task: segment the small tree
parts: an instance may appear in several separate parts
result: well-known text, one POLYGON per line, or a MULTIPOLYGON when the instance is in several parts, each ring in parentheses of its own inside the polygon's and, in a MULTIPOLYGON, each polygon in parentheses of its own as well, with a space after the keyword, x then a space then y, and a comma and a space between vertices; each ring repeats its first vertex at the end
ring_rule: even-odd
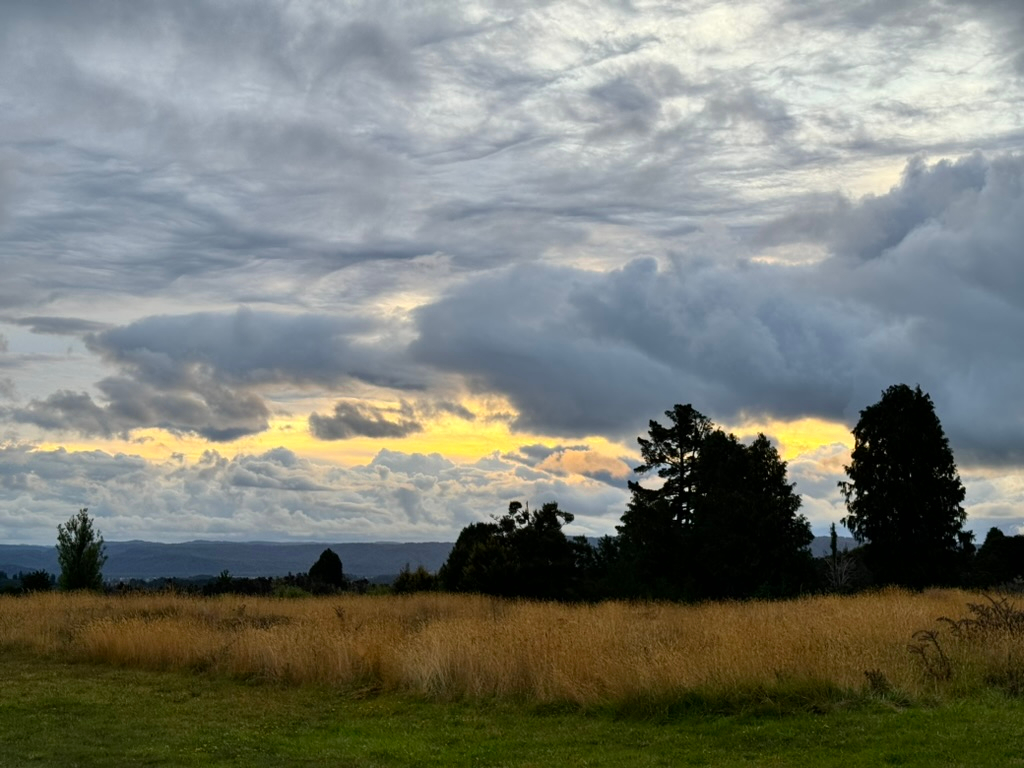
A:
POLYGON ((87 513, 87 509, 83 508, 64 525, 58 525, 57 557, 61 568, 58 584, 62 590, 77 590, 82 589, 101 590, 103 585, 102 568, 107 559, 104 541, 98 530, 94 530, 92 521, 87 513))
POLYGON ((323 551, 318 559, 310 569, 308 573, 309 578, 315 591, 321 591, 323 586, 335 589, 343 589, 346 585, 346 579, 344 575, 342 562, 339 556, 329 548, 323 551), (320 590, 316 588, 320 585, 320 590))
POLYGON ((855 442, 851 464, 845 467, 849 480, 839 483, 849 513, 841 521, 863 544, 865 563, 879 583, 921 587, 955 581, 962 553, 970 538, 961 535, 966 516, 961 504, 965 496, 953 456, 929 395, 900 383, 885 390, 880 401, 863 410, 853 432, 855 442))

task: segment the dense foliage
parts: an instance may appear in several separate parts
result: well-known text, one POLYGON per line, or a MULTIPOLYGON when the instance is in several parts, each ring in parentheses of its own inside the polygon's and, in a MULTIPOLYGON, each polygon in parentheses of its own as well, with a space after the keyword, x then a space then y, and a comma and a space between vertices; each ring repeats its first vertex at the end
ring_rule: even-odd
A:
POLYGON ((102 568, 107 558, 104 551, 104 540, 98 531, 94 529, 92 521, 84 507, 64 525, 58 525, 57 555, 61 571, 58 581, 60 588, 66 590, 90 589, 98 590, 103 588, 102 568))
POLYGON ((878 402, 863 410, 853 432, 855 443, 851 463, 845 467, 849 480, 839 484, 849 510, 842 522, 863 545, 863 558, 876 583, 917 587, 955 583, 970 545, 970 536, 961 534, 966 515, 961 505, 965 495, 953 456, 929 395, 902 384, 889 387, 878 402))
POLYGON ((762 433, 748 446, 716 427, 690 405, 678 405, 666 414, 672 424, 667 427, 651 420, 648 438, 638 438, 644 462, 635 469, 640 475, 656 471, 663 483, 655 489, 631 482, 632 499, 619 527, 621 546, 619 569, 629 578, 623 585, 626 595, 694 599, 789 595, 810 587, 814 580, 812 559, 806 548, 814 538, 806 518, 798 514, 801 501, 786 478, 786 464, 762 433))

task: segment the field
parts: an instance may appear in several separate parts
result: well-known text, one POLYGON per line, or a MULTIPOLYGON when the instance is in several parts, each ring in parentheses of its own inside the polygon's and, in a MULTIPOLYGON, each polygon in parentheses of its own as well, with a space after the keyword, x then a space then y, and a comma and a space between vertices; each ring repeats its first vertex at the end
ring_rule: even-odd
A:
POLYGON ((570 606, 442 595, 300 599, 196 598, 168 595, 110 597, 55 594, 0 598, 0 643, 3 689, 0 699, 0 765, 52 764, 111 765, 115 755, 135 755, 121 764, 186 765, 416 765, 439 764, 535 765, 696 764, 733 765, 1024 765, 1018 727, 1024 715, 1024 629, 1006 604, 958 590, 912 594, 894 591, 857 596, 691 606, 617 603, 570 606), (954 627, 940 617, 970 620, 954 627))

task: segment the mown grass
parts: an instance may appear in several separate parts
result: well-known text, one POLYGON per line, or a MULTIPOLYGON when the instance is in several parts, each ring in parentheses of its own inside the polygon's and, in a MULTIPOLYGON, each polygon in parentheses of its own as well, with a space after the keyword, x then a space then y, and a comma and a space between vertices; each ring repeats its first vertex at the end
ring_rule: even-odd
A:
POLYGON ((47 658, 22 651, 0 655, 0 768, 35 766, 319 766, 771 766, 856 768, 860 766, 1024 766, 1020 726, 1024 719, 1024 704, 994 692, 937 706, 899 706, 881 696, 862 696, 817 714, 784 707, 784 712, 754 697, 744 706, 732 702, 695 701, 685 709, 591 709, 499 699, 439 702, 408 694, 343 691, 330 686, 242 682, 206 673, 150 671, 47 658), (725 704, 727 714, 714 711, 725 704))

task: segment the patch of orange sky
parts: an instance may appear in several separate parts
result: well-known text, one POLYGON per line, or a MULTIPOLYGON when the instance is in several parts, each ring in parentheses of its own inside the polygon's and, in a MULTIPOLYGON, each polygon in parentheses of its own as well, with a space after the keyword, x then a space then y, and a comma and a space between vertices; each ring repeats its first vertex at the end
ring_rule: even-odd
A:
MULTIPOLYGON (((456 463, 470 463, 484 457, 517 451, 523 445, 587 445, 589 450, 559 452, 545 459, 541 467, 561 474, 580 475, 604 471, 614 477, 625 478, 639 458, 635 440, 622 443, 595 436, 578 439, 570 439, 549 435, 513 432, 508 425, 514 412, 507 402, 492 399, 462 402, 478 417, 471 421, 443 415, 424 421, 424 430, 401 438, 381 439, 362 437, 333 441, 319 440, 310 433, 306 416, 292 415, 273 418, 267 431, 228 443, 214 443, 193 435, 175 435, 160 429, 137 430, 130 441, 119 439, 49 442, 40 444, 37 450, 100 451, 133 455, 155 462, 183 459, 192 464, 207 451, 214 451, 228 458, 244 454, 256 455, 281 446, 307 459, 350 466, 367 464, 382 449, 410 453, 437 453, 456 463)), ((723 427, 747 443, 759 432, 763 432, 776 442, 783 460, 790 461, 800 456, 810 456, 824 447, 839 444, 852 448, 852 438, 846 425, 817 419, 805 418, 791 421, 749 419, 723 427)))

